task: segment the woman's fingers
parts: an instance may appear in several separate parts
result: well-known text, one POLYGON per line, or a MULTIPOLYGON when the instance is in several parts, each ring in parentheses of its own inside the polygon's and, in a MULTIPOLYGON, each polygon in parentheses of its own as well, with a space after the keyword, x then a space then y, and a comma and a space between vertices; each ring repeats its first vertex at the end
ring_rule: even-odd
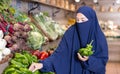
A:
POLYGON ((33 62, 29 68, 30 71, 33 71, 35 67, 35 64, 33 62))
POLYGON ((34 69, 31 71, 34 72, 39 69, 36 65, 34 65, 34 69))
POLYGON ((77 54, 79 59, 80 59, 81 61, 82 57, 78 52, 77 54))
POLYGON ((43 64, 41 63, 32 63, 30 67, 29 68, 30 71, 35 72, 37 70, 42 68, 43 66, 43 64))
POLYGON ((85 60, 86 59, 90 58, 88 56, 84 56, 85 60))
POLYGON ((89 57, 87 56, 82 57, 79 53, 77 53, 78 57, 79 60, 83 61, 87 61, 89 57))

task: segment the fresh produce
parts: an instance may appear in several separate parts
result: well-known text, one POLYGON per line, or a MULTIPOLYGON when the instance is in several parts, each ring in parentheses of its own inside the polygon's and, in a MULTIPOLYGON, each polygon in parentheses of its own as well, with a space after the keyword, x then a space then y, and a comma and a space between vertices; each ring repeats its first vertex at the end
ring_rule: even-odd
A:
POLYGON ((89 56, 93 54, 92 48, 93 48, 92 44, 93 40, 92 40, 89 45, 88 43, 86 48, 80 48, 78 51, 81 56, 89 56))
POLYGON ((48 58, 49 54, 47 53, 49 52, 43 51, 40 52, 40 57, 39 58, 40 60, 44 60, 44 59, 48 58))
POLYGON ((56 40, 59 35, 61 35, 59 36, 63 35, 64 31, 58 24, 57 22, 56 24, 56 22, 52 20, 53 19, 49 17, 40 12, 40 13, 33 16, 34 20, 35 23, 39 26, 40 26, 41 29, 50 40, 56 40))
POLYGON ((5 20, 9 22, 13 22, 11 23, 15 22, 14 16, 15 12, 16 12, 14 8, 10 6, 10 4, 11 0, 0 0, 0 15, 1 13, 4 17, 3 16, 4 20, 5 20))
POLYGON ((30 18, 24 13, 20 12, 15 13, 15 16, 14 16, 17 22, 30 22, 30 18))
POLYGON ((42 51, 36 50, 31 52, 32 54, 33 55, 37 56, 37 57, 39 60, 43 60, 49 57, 49 53, 46 51, 42 51))
POLYGON ((15 53, 15 57, 11 60, 10 61, 10 65, 4 70, 3 74, 15 74, 13 73, 18 74, 35 74, 33 73, 32 72, 28 70, 28 68, 32 63, 33 62, 38 62, 37 58, 34 56, 33 56, 27 52, 24 52, 20 53, 15 53))
POLYGON ((4 38, 7 42, 7 47, 8 47, 13 51, 19 50, 20 49, 24 49, 22 50, 26 49, 30 48, 29 47, 27 43, 27 40, 29 31, 31 31, 31 30, 30 26, 26 23, 16 23, 15 25, 14 23, 13 30, 14 28, 14 33, 12 35, 8 34, 4 36, 4 38))
POLYGON ((29 23, 31 28, 32 28, 32 31, 27 34, 29 34, 28 37, 27 42, 30 48, 31 47, 33 49, 40 49, 40 48, 45 41, 45 37, 44 36, 41 32, 41 31, 38 30, 36 26, 32 23, 29 23))
POLYGON ((41 72, 38 70, 34 72, 33 72, 28 69, 30 65, 34 62, 38 62, 37 57, 33 55, 32 55, 29 53, 25 51, 21 53, 15 53, 15 57, 14 58, 10 60, 10 65, 4 70, 3 74, 55 74, 52 72, 47 72, 45 73, 41 72))
POLYGON ((11 23, 9 23, 6 21, 5 20, 2 16, 0 16, 2 19, 3 20, 0 19, 0 30, 2 30, 5 35, 9 34, 13 34, 14 32, 13 28, 13 24, 11 23))
POLYGON ((2 39, 0 39, 0 50, 5 49, 7 43, 6 40, 2 39))
POLYGON ((6 48, 7 43, 6 40, 2 39, 4 35, 3 36, 3 32, 4 31, 0 30, 0 36, 1 34, 0 43, 0 61, 6 56, 10 54, 11 52, 12 51, 8 48, 6 48))
POLYGON ((50 23, 45 21, 45 17, 44 19, 42 12, 41 14, 37 15, 34 16, 34 18, 36 22, 36 25, 38 21, 38 24, 41 28, 47 35, 51 40, 55 40, 58 36, 47 24, 51 24, 50 23))
POLYGON ((2 50, 3 55, 7 56, 8 55, 12 52, 11 51, 9 48, 4 48, 6 49, 2 50))
POLYGON ((29 22, 30 22, 30 18, 25 14, 17 11, 12 7, 10 5, 11 0, 1 0, 0 3, 0 30, 2 30, 4 34, 4 38, 7 42, 7 47, 13 51, 19 51, 19 49, 25 50, 23 49, 29 49, 29 47, 27 43, 28 33, 29 32, 31 31, 30 25, 26 23, 29 22))
POLYGON ((53 23, 56 23, 52 25, 54 25, 55 32, 58 33, 59 36, 62 36, 64 34, 65 30, 61 28, 59 24, 55 22, 53 23))
POLYGON ((30 32, 29 34, 29 38, 28 39, 29 43, 33 49, 39 49, 41 47, 42 43, 44 40, 43 36, 38 32, 30 32))

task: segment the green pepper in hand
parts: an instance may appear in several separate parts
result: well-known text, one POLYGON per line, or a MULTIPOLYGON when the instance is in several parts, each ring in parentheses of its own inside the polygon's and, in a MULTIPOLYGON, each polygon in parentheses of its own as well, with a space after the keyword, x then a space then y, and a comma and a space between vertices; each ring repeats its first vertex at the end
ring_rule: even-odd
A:
POLYGON ((86 48, 81 48, 77 51, 79 52, 81 56, 89 56, 93 54, 92 47, 93 49, 92 42, 93 44, 93 39, 90 43, 89 45, 88 43, 86 48))

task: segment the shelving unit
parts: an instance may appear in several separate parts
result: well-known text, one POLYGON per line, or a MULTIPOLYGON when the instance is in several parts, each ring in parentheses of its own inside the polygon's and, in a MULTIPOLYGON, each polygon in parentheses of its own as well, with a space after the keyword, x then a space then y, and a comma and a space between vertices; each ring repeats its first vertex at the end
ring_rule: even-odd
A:
POLYGON ((39 3, 43 5, 49 6, 60 9, 72 12, 74 13, 76 11, 69 9, 65 8, 55 5, 50 4, 43 2, 42 2, 39 0, 22 0, 24 1, 31 2, 35 2, 39 3))

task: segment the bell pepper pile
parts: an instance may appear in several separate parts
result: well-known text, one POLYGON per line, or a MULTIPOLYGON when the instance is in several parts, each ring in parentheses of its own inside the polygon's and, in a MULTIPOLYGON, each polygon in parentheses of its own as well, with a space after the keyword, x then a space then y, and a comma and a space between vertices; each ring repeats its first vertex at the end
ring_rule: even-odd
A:
POLYGON ((93 54, 92 47, 93 49, 92 42, 93 44, 93 39, 90 43, 89 45, 88 43, 86 48, 80 48, 78 51, 78 53, 82 56, 89 56, 93 54))
POLYGON ((38 62, 37 57, 25 51, 21 53, 15 53, 15 54, 14 58, 10 60, 10 65, 4 70, 3 74, 55 74, 52 72, 43 72, 45 73, 38 71, 40 70, 38 70, 34 72, 33 72, 28 69, 30 65, 34 62, 38 62))
MULTIPOLYGON (((20 53, 15 53, 15 57, 11 60, 10 61, 10 65, 4 70, 3 74, 35 74, 33 73, 32 72, 28 70, 29 65, 33 63, 31 62, 37 62, 38 61, 36 56, 33 56, 27 52, 22 52, 22 54, 20 53)), ((40 73, 39 72, 39 74, 40 74, 40 73)))

